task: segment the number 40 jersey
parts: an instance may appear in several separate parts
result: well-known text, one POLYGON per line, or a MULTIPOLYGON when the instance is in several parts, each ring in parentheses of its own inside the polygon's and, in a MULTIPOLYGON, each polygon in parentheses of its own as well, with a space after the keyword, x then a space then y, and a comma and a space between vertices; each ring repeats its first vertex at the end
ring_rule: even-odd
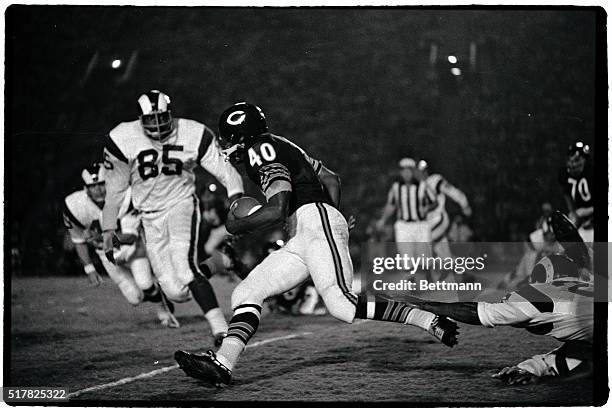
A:
MULTIPOLYGON (((146 212, 154 212, 166 210, 179 202, 192 196, 195 192, 195 179, 194 168, 199 165, 213 175, 226 187, 228 196, 243 192, 242 179, 234 167, 224 160, 213 132, 207 127, 199 122, 187 119, 176 118, 174 132, 163 142, 149 138, 143 131, 139 120, 119 124, 105 137, 104 158, 104 165, 106 169, 107 202, 122 196, 128 186, 132 185, 132 200, 136 209, 146 212)), ((113 228, 116 216, 106 209, 116 206, 105 206, 105 213, 103 219, 103 229, 113 228)))

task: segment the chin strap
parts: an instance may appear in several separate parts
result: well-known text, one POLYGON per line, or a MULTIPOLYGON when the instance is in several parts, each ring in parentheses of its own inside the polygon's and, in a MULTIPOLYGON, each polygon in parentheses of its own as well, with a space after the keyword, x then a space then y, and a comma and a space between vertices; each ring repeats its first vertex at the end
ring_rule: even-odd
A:
POLYGON ((226 162, 230 160, 230 156, 240 149, 244 149, 244 144, 235 144, 228 148, 221 151, 224 157, 226 162))

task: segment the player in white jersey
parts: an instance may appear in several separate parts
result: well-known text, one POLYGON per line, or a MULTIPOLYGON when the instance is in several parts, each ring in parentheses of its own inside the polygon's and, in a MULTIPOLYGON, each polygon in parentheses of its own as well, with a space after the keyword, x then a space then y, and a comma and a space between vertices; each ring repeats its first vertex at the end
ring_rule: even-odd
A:
POLYGON ((434 191, 436 196, 436 205, 427 215, 427 220, 431 227, 431 238, 433 245, 433 250, 436 255, 440 257, 451 257, 452 255, 449 247, 447 235, 450 223, 448 214, 446 210, 446 197, 448 197, 460 206, 464 215, 469 218, 473 214, 467 198, 462 191, 451 184, 441 175, 437 173, 429 174, 429 168, 428 163, 424 160, 420 160, 417 167, 424 177, 430 189, 434 191))
POLYGON ((195 193, 195 167, 201 166, 219 180, 226 188, 231 200, 243 193, 242 179, 232 165, 224 160, 212 131, 202 123, 172 116, 169 97, 160 91, 151 91, 138 98, 140 118, 134 121, 121 123, 113 129, 105 139, 104 164, 107 170, 107 182, 108 196, 104 207, 103 228, 105 251, 110 251, 121 197, 129 185, 132 189, 132 198, 135 208, 141 212, 147 250, 153 267, 153 271, 166 295, 173 301, 182 302, 189 300, 191 293, 207 318, 216 341, 220 341, 227 331, 227 324, 208 279, 211 271, 204 265, 198 265, 198 234, 201 215, 199 208, 199 201, 195 193))
MULTIPOLYGON (((515 292, 508 293, 500 303, 476 302, 466 302, 446 303, 414 301, 419 307, 430 312, 446 316, 465 323, 491 327, 505 325, 526 329, 531 333, 550 336, 564 343, 561 347, 555 349, 546 354, 536 355, 512 367, 506 367, 493 376, 509 384, 523 384, 535 382, 544 377, 551 377, 590 374, 592 370, 593 349, 594 301, 594 285, 582 279, 578 259, 589 252, 583 242, 566 243, 566 253, 574 258, 563 255, 552 255, 542 258, 534 268, 530 276, 531 283, 526 282, 520 285, 515 292)), ((552 222, 555 233, 564 234, 568 224, 575 230, 575 237, 579 234, 568 219, 558 213, 553 215, 552 222)))
POLYGON ((63 213, 64 223, 75 246, 76 251, 92 284, 98 286, 102 280, 95 268, 89 252, 89 244, 94 248, 110 278, 114 281, 128 302, 133 305, 137 305, 144 301, 154 302, 158 317, 163 325, 169 327, 180 327, 172 313, 173 305, 165 299, 163 293, 153 278, 142 239, 139 235, 140 223, 139 217, 131 211, 131 191, 127 190, 118 214, 119 220, 118 231, 119 247, 114 250, 117 264, 111 263, 106 257, 102 248, 101 226, 102 210, 106 196, 105 183, 105 169, 97 163, 81 171, 84 184, 84 188, 65 197, 63 213))

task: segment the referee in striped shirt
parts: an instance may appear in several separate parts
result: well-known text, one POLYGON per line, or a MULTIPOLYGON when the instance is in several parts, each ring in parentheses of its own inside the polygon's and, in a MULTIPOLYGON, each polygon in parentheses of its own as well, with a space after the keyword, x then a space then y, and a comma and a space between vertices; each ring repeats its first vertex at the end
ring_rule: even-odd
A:
POLYGON ((431 230, 430 225, 426 219, 429 212, 436 207, 436 195, 416 167, 416 161, 408 156, 399 161, 399 165, 401 180, 394 182, 389 191, 386 203, 381 217, 376 224, 377 231, 382 231, 388 220, 394 215, 396 219, 394 226, 395 240, 398 245, 398 251, 409 256, 416 257, 423 255, 428 256, 431 252, 431 230))

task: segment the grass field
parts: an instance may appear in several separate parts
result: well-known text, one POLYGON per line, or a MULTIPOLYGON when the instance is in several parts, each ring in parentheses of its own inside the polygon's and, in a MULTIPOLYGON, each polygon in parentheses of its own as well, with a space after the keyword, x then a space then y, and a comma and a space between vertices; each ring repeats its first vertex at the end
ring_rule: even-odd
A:
MULTIPOLYGON (((84 278, 41 278, 13 279, 12 284, 10 340, 10 386, 68 386, 73 401, 92 402, 101 400, 121 402, 130 400, 179 401, 211 400, 216 401, 259 400, 452 402, 464 404, 479 402, 494 405, 531 405, 539 403, 550 405, 588 405, 592 400, 593 386, 589 379, 518 387, 507 387, 489 377, 500 368, 517 363, 532 355, 549 351, 559 343, 552 339, 511 328, 487 329, 462 325, 459 345, 452 349, 446 348, 418 329, 399 325, 360 321, 355 325, 347 325, 329 317, 298 317, 264 314, 259 330, 235 371, 233 385, 220 390, 206 386, 186 376, 176 366, 172 356, 176 349, 201 350, 211 347, 212 341, 207 324, 193 301, 178 305, 176 314, 182 325, 179 329, 166 329, 159 326, 150 304, 132 308, 121 296, 118 290, 107 278, 100 288, 90 288, 84 278)), ((222 306, 227 313, 232 284, 224 278, 212 278, 222 306)))

